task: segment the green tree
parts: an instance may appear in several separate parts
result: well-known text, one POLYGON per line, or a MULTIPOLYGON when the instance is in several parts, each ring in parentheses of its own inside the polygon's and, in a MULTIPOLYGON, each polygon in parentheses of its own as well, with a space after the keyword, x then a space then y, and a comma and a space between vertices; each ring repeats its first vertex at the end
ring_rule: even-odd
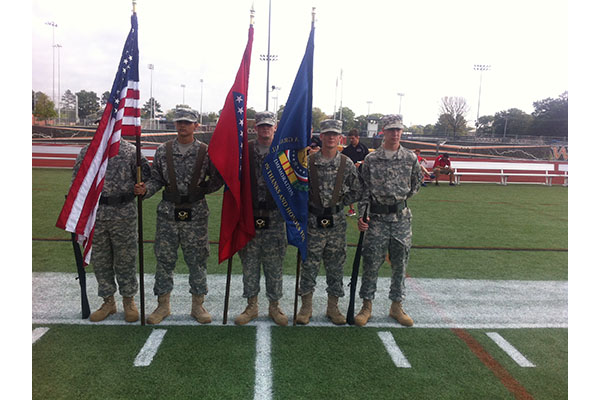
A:
POLYGON ((495 117, 490 115, 485 115, 487 116, 481 116, 477 122, 477 134, 483 136, 489 136, 493 135, 494 130, 493 129, 493 125, 495 117))
POLYGON ((533 120, 530 131, 530 135, 543 136, 568 136, 568 92, 564 92, 556 99, 552 98, 548 98, 533 103, 534 111, 532 114, 533 120))
POLYGON ((465 99, 462 97, 443 97, 441 100, 439 117, 436 126, 436 133, 440 134, 445 131, 445 135, 452 134, 454 138, 458 135, 464 134, 468 131, 465 116, 469 109, 465 99))
POLYGON ((521 110, 514 108, 508 110, 502 111, 495 114, 492 125, 492 129, 493 135, 497 137, 512 136, 521 136, 530 134, 530 129, 533 119, 532 115, 526 113, 521 110))
POLYGON ((312 112, 312 124, 313 132, 320 132, 320 125, 321 121, 322 121, 328 118, 328 117, 321 109, 317 107, 313 107, 312 112))
POLYGON ((98 112, 100 110, 99 99, 96 93, 92 91, 82 90, 76 93, 78 100, 78 113, 80 118, 87 118, 98 112))
POLYGON ((407 130, 407 132, 410 132, 415 135, 423 135, 424 133, 424 126, 422 125, 411 125, 407 130))
MULTIPOLYGON (((355 114, 352 110, 347 107, 342 107, 342 123, 343 131, 348 131, 356 127, 355 114)), ((336 114, 335 119, 339 119, 339 110, 336 114)))
POLYGON ((217 121, 219 116, 218 114, 214 112, 207 113, 206 120, 203 119, 203 123, 207 124, 216 122, 217 121))
POLYGON ((255 119, 256 114, 256 110, 255 110, 251 107, 246 109, 246 118, 249 119, 255 119))
POLYGON ((49 119, 56 118, 58 115, 55 109, 55 105, 54 104, 47 95, 41 92, 37 92, 35 95, 35 106, 33 111, 33 115, 38 119, 44 121, 49 119))
POLYGON ((435 126, 432 124, 427 124, 423 129, 423 134, 426 135, 433 135, 435 131, 435 126))
POLYGON ((102 94, 101 102, 101 106, 104 107, 107 103, 110 97, 110 92, 106 91, 102 94))
POLYGON ((155 100, 155 98, 151 97, 144 105, 142 108, 141 113, 141 117, 144 118, 151 118, 152 116, 152 104, 154 101, 154 114, 155 118, 158 113, 162 113, 162 111, 160 103, 155 100))

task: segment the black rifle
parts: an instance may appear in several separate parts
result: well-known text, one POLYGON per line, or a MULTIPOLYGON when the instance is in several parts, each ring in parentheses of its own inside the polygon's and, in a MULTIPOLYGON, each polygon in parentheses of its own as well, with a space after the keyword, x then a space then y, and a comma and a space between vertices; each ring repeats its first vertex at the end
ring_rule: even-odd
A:
MULTIPOLYGON (((349 325, 354 325, 355 299, 356 290, 361 257, 362 249, 362 244, 364 235, 364 231, 361 231, 360 233, 353 263, 353 266, 350 283, 349 282, 350 290, 350 295, 349 302, 346 319, 349 325)), ((366 222, 368 214, 368 206, 367 206, 363 215, 362 220, 366 222)))
POLYGON ((79 283, 81 291, 81 297, 82 319, 87 319, 90 315, 90 308, 87 296, 86 283, 86 273, 83 264, 83 258, 80 247, 77 241, 77 237, 75 233, 72 233, 71 235, 77 268, 78 276, 79 283))

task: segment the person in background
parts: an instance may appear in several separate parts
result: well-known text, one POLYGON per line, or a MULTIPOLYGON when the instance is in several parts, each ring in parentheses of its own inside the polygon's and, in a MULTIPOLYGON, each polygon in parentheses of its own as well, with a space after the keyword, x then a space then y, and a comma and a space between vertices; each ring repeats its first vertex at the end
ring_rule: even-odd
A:
POLYGON ((439 186, 438 180, 440 175, 449 175, 449 186, 455 186, 454 179, 454 172, 451 166, 451 164, 448 153, 443 153, 435 159, 433 170, 435 181, 435 185, 439 186))
POLYGON ((425 180, 426 177, 429 178, 431 174, 430 173, 427 169, 426 166, 427 161, 421 155, 421 150, 419 149, 415 149, 414 151, 417 156, 417 159, 419 164, 421 168, 421 172, 423 173, 423 181, 422 179, 421 184, 422 188, 427 186, 425 180))
MULTIPOLYGON (((350 144, 343 149, 342 153, 350 158, 354 164, 356 168, 360 171, 360 167, 363 161, 367 154, 369 154, 369 150, 367 146, 360 142, 359 134, 357 129, 350 129, 348 136, 350 144)), ((356 214, 352 204, 350 204, 347 216, 355 216, 356 214)))

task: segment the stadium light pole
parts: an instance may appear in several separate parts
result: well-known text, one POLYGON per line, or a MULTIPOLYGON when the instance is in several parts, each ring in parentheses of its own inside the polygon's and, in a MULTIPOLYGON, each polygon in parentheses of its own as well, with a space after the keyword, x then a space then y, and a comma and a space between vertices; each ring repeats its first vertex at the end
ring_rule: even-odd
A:
POLYGON ((181 84, 180 86, 182 89, 182 105, 185 105, 185 89, 186 85, 185 84, 181 84))
POLYGON ((372 101, 368 100, 370 101, 366 101, 366 102, 368 106, 367 119, 369 118, 370 112, 370 107, 372 103, 372 101))
POLYGON ((149 67, 151 77, 150 82, 150 91, 151 111, 151 128, 154 129, 154 124, 155 112, 154 108, 153 87, 153 75, 154 65, 152 64, 148 64, 148 69, 149 67))
POLYGON ((55 46, 55 29, 58 25, 53 21, 49 21, 44 24, 48 25, 52 27, 52 82, 52 99, 54 103, 56 101, 55 96, 55 50, 54 52, 55 46))
POLYGON ((200 79, 201 87, 201 91, 200 108, 200 126, 202 126, 202 120, 203 102, 203 79, 200 79))
POLYGON ((402 115, 401 110, 401 106, 402 98, 404 95, 404 93, 397 93, 397 94, 399 97, 399 115, 402 115))
POLYGON ((479 71, 480 71, 480 82, 479 87, 478 104, 477 111, 476 128, 476 132, 478 131, 479 123, 480 102, 481 94, 482 80, 482 76, 484 71, 488 71, 491 67, 491 65, 474 64, 474 70, 479 71))
POLYGON ((58 81, 58 96, 57 101, 58 115, 59 125, 61 121, 61 99, 60 78, 60 50, 63 46, 59 44, 54 45, 57 49, 58 56, 57 60, 58 60, 57 70, 58 74, 57 73, 58 81))
POLYGON ((267 61, 267 66, 266 89, 266 106, 265 110, 268 111, 269 107, 269 96, 270 88, 269 84, 270 68, 270 61, 276 61, 278 57, 277 55, 271 55, 270 42, 271 44, 271 0, 269 0, 269 5, 268 28, 268 36, 267 51, 267 55, 260 54, 260 61, 267 61))

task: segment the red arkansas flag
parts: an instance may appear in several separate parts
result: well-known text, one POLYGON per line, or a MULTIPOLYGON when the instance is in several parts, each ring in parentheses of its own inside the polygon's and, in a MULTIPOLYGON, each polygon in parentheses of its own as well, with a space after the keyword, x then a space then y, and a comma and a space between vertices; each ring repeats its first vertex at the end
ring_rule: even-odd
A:
POLYGON ((226 98, 224 106, 209 145, 208 152, 211 160, 225 181, 222 209, 219 248, 219 263, 230 258, 238 251, 244 247, 255 235, 250 178, 246 110, 250 64, 253 38, 253 25, 250 25, 247 45, 234 83, 226 98))

